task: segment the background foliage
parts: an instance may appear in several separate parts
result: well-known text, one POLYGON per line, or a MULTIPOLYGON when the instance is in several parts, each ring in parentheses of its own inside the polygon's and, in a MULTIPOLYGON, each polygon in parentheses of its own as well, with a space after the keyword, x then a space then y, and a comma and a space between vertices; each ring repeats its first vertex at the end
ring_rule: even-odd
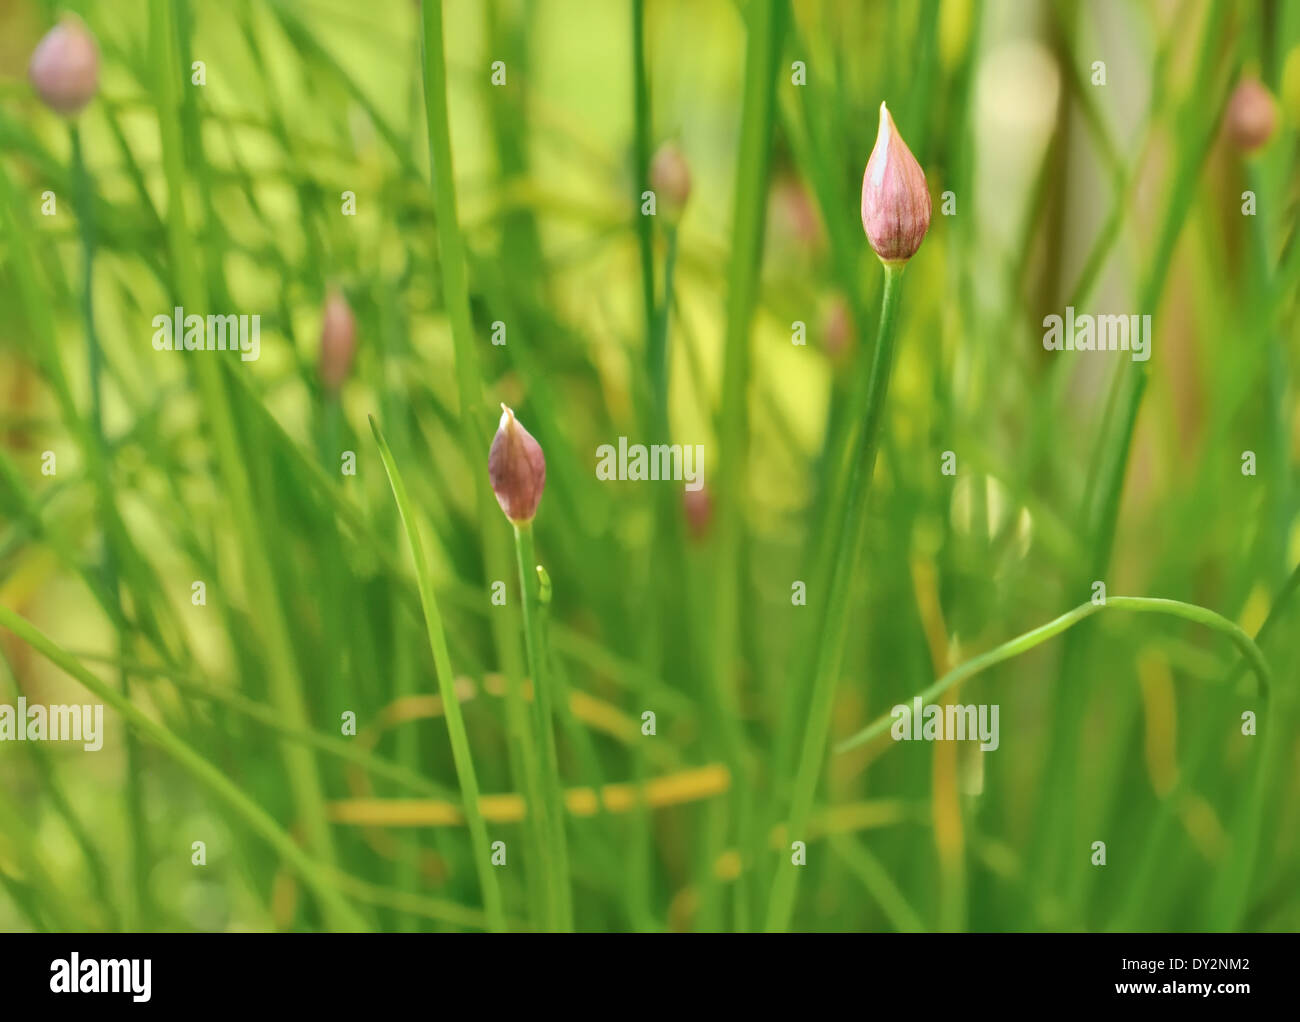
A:
POLYGON ((1300 745, 1296 739, 1299 420, 1295 400, 1300 6, 1281 3, 1128 3, 445 0, 440 19, 408 0, 74 1, 102 48, 101 91, 72 129, 38 103, 24 77, 28 54, 59 13, 51 4, 3 0, 0 20, 0 701, 108 703, 105 749, 28 742, 0 744, 0 926, 10 929, 476 929, 490 926, 416 578, 436 594, 489 840, 507 842, 508 864, 492 871, 510 928, 551 925, 541 806, 545 757, 533 714, 510 530, 486 485, 497 402, 509 403, 547 451, 548 481, 535 541, 553 588, 545 618, 574 925, 583 930, 750 929, 768 925, 774 879, 798 868, 794 929, 1296 929, 1300 924, 1300 745), (882 98, 927 173, 936 216, 902 286, 897 360, 832 711, 832 743, 845 739, 958 664, 1087 600, 1097 579, 1112 593, 1168 597, 1211 608, 1258 637, 1275 679, 1266 703, 1224 636, 1178 619, 1105 613, 946 694, 1001 707, 998 750, 878 740, 826 758, 807 834, 784 831, 835 549, 822 542, 842 501, 838 480, 877 326, 883 275, 860 230, 858 193, 882 98), (704 445, 708 505, 685 506, 678 485, 597 481, 599 444, 652 441, 666 422, 673 442, 704 445), (1043 351, 1043 316, 1078 311, 1153 314, 1153 356, 1144 368, 1121 356, 1043 351), (151 319, 174 308, 262 316, 262 358, 154 352, 151 319), (1267 149, 1245 158, 1220 130, 1227 96, 1249 74, 1280 97, 1280 127, 1267 149), (339 287, 358 320, 358 360, 337 402, 317 382, 322 306, 339 287), (680 224, 639 215, 651 153, 669 138, 687 155, 694 187, 680 224), (367 415, 383 428, 425 555, 414 562, 367 415), (791 841, 807 842, 807 866, 791 866, 791 841))

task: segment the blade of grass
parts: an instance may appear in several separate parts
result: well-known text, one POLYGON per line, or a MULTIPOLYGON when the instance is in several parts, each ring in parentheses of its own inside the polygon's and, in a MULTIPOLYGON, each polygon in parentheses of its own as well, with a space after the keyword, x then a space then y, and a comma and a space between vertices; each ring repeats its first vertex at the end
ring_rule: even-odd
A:
MULTIPOLYGON (((852 586, 865 545, 868 501, 884 415, 895 348, 897 313, 903 268, 884 264, 885 277, 879 330, 871 365, 862 425, 853 453, 851 473, 844 495, 840 529, 847 542, 836 563, 829 590, 824 594, 825 618, 817 649, 805 732, 793 785, 788 817, 788 834, 799 841, 807 826, 825 756, 836 680, 843 651, 852 586)), ((794 908, 798 869, 783 861, 777 868, 769 902, 766 926, 768 933, 787 930, 794 908)))
POLYGON ((418 529, 405 487, 387 443, 372 416, 369 421, 405 528, 417 578, 428 638, 435 663, 449 737, 474 850, 475 863, 486 912, 493 930, 504 931, 505 925, 500 889, 492 863, 486 827, 479 806, 479 789, 468 738, 456 693, 444 629, 418 529))
MULTIPOLYGON (((477 471, 489 447, 488 425, 492 420, 485 403, 471 318, 464 246, 459 225, 451 143, 441 0, 422 3, 422 58, 430 167, 436 212, 442 292, 451 324, 457 389, 460 402, 460 438, 466 463, 475 474, 474 498, 487 578, 496 580, 510 577, 508 538, 501 533, 486 472, 477 471)), ((520 688, 523 671, 515 626, 518 619, 509 608, 500 608, 489 619, 508 690, 506 707, 512 777, 538 811, 530 815, 528 825, 539 864, 545 861, 545 840, 539 825, 543 802, 539 758, 520 688)), ((540 885, 535 885, 534 905, 540 905, 540 885)))

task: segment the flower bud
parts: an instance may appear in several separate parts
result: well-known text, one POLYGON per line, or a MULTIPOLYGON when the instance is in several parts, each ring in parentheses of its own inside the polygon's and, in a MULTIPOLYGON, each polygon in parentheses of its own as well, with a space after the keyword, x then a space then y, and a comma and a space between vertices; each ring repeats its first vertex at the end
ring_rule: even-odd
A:
POLYGON ((836 295, 828 303, 823 314, 822 329, 825 351, 832 361, 839 361, 847 352, 853 340, 853 325, 847 303, 842 296, 836 295))
POLYGON ((45 35, 32 53, 28 70, 29 80, 42 101, 55 112, 70 117, 76 116, 97 93, 99 73, 99 53, 94 37, 78 18, 68 15, 45 35))
POLYGON ((1257 80, 1248 78, 1240 81, 1234 90, 1227 107, 1225 119, 1228 134, 1233 143, 1244 152, 1251 152, 1264 146, 1273 136, 1278 121, 1276 104, 1269 90, 1257 80))
POLYGON ((931 203, 924 173, 899 133, 886 107, 882 101, 877 138, 864 173, 861 207, 863 225, 871 246, 881 260, 888 264, 907 262, 919 248, 930 225, 931 203))
POLYGON ((793 246, 806 255, 814 256, 819 255, 825 245, 824 231, 813 198, 801 180, 791 172, 784 172, 774 181, 769 197, 769 218, 773 236, 793 246))
POLYGON ((332 291, 327 297, 324 310, 318 368, 321 382, 328 393, 336 395, 349 375, 356 347, 356 324, 354 315, 344 295, 337 291, 332 291))
POLYGON ((713 503, 708 488, 702 485, 699 489, 683 489, 683 509, 690 536, 694 541, 702 540, 708 533, 713 515, 713 503))
POLYGON ((516 419, 512 410, 503 403, 499 426, 490 448, 488 469, 492 488, 502 510, 510 521, 517 524, 529 523, 534 517, 545 486, 546 470, 544 453, 538 442, 516 419))
POLYGON ((649 171, 650 186, 668 216, 674 219, 678 218, 690 196, 691 180, 689 166, 679 147, 674 142, 665 142, 654 154, 649 171))

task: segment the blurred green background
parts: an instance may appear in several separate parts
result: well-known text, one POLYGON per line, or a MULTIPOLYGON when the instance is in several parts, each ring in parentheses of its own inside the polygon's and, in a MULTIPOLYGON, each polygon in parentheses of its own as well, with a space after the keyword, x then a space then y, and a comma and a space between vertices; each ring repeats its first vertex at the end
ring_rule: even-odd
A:
POLYGON ((0 742, 0 928, 72 930, 482 929, 493 926, 438 682, 459 692, 489 841, 505 843, 505 864, 490 867, 510 929, 554 927, 543 825, 545 730, 534 713, 511 531, 487 488, 487 450, 504 401, 545 448, 549 478, 534 530, 553 593, 544 620, 559 783, 568 791, 563 884, 577 929, 1296 930, 1300 925, 1300 743, 1297 739, 1300 420, 1296 419, 1300 85, 1300 6, 1286 3, 746 0, 445 0, 439 16, 408 0, 136 0, 70 3, 100 47, 98 94, 75 120, 47 110, 26 80, 29 55, 66 7, 0 0, 0 694, 0 703, 109 702, 105 746, 0 742), (902 284, 896 360, 830 716, 831 730, 806 828, 787 831, 824 621, 845 461, 878 324, 883 273, 861 230, 859 194, 883 99, 928 178, 934 221, 902 284), (837 755, 832 747, 962 662, 1087 601, 1099 579, 1110 593, 1174 598, 1214 610, 1258 638, 1274 678, 1266 701, 1225 636, 1176 618, 1106 612, 947 693, 1000 707, 1000 747, 877 740, 837 755), (705 496, 687 498, 680 483, 598 481, 596 447, 655 440, 704 446, 705 496), (186 312, 261 316, 261 358, 153 350, 154 315, 186 312), (1078 312, 1152 315, 1153 357, 1043 350, 1043 319, 1078 312), (455 677, 437 678, 409 545, 367 416, 380 424, 409 493, 455 677), (337 395, 318 376, 324 302, 337 291, 355 315, 356 361, 337 395), (653 154, 668 142, 685 157, 692 187, 682 214, 641 215, 653 154), (1250 153, 1233 140, 1230 97, 1249 78, 1273 94, 1271 139, 1250 153), (778 877, 796 870, 792 915, 771 912, 778 877))

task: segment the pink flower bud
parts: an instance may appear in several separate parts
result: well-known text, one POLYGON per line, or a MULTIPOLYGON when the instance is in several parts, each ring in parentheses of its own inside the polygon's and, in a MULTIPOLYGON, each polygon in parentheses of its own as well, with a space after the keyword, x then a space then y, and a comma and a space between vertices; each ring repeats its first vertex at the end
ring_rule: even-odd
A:
POLYGON ((544 453, 538 442, 515 418, 513 411, 503 403, 500 421, 490 449, 488 468, 492 488, 502 510, 510 521, 517 524, 529 523, 535 515, 545 486, 546 468, 544 453))
POLYGON ((334 395, 338 392, 349 375, 356 347, 356 324, 354 315, 346 299, 341 292, 333 291, 327 297, 324 310, 318 368, 321 382, 327 392, 334 395))
POLYGON ((1263 147, 1273 136, 1278 121, 1276 104, 1269 90, 1256 79, 1243 79, 1236 87, 1228 103, 1225 119, 1228 134, 1234 144, 1245 153, 1263 147))
POLYGON ((695 490, 683 489, 683 508, 690 536, 695 540, 701 540, 707 535, 713 516, 713 502, 707 487, 703 486, 695 490))
POLYGON ((649 170, 649 183, 659 202, 663 204, 666 213, 673 218, 679 216, 689 198, 691 187, 690 167, 679 147, 674 142, 667 142, 660 146, 654 155, 649 170))
POLYGON ((877 139, 864 173, 861 207, 863 225, 871 247, 884 263, 903 263, 912 257, 920 247, 930 224, 931 202, 924 173, 899 133, 886 106, 882 101, 877 139))
POLYGON ((55 112, 70 117, 77 115, 95 95, 98 89, 99 55, 94 37, 78 18, 68 15, 45 35, 32 53, 28 70, 29 80, 42 101, 55 112))
POLYGON ((788 241, 809 255, 818 255, 825 245, 823 228, 813 199, 802 182, 793 173, 784 173, 773 184, 769 198, 769 205, 773 234, 788 241))
POLYGON ((847 303, 842 296, 836 295, 830 301, 825 309, 822 325, 825 352, 834 361, 839 361, 847 352, 853 340, 853 325, 847 303))

